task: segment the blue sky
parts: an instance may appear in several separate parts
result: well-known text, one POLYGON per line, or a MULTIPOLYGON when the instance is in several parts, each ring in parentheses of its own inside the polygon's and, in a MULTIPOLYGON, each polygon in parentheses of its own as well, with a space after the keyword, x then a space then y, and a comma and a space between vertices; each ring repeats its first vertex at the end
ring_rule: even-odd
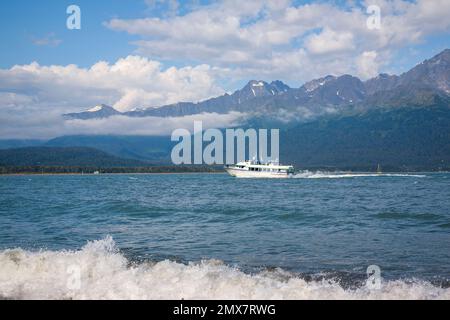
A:
MULTIPOLYGON (((2 27, 0 30, 2 50, 0 50, 0 68, 8 68, 16 64, 28 64, 36 60, 40 65, 60 64, 58 65, 76 64, 81 67, 88 67, 100 60, 113 62, 122 57, 135 53, 137 48, 132 42, 141 38, 140 36, 113 30, 105 26, 105 22, 115 18, 124 19, 136 19, 148 17, 157 17, 165 19, 174 15, 168 2, 154 0, 155 6, 149 5, 151 1, 139 0, 124 1, 120 0, 98 0, 94 1, 82 0, 73 1, 59 0, 42 0, 38 1, 16 0, 16 1, 0 1, 0 19, 2 27), (82 30, 67 30, 66 25, 66 7, 72 3, 80 6, 82 13, 82 30), (50 41, 48 45, 39 45, 35 43, 46 39, 50 41), (51 42, 58 41, 57 45, 51 42)), ((448 32, 437 32, 422 38, 419 43, 407 44, 394 52, 392 61, 380 71, 397 72, 405 71, 424 59, 429 57, 450 46, 450 38, 448 32)), ((198 8, 210 4, 208 1, 179 1, 176 14, 181 16, 198 8)), ((200 62, 181 56, 176 59, 162 60, 163 64, 168 67, 172 65, 181 66, 200 62)), ((319 1, 319 3, 333 4, 343 9, 348 6, 348 1, 319 1)), ((315 1, 293 1, 292 6, 301 6, 315 1)), ((362 2, 357 4, 362 7, 362 2)))
MULTIPOLYGON (((0 36, 2 40, 2 49, 0 53, 0 68, 8 68, 16 64, 26 64, 36 61, 43 65, 56 64, 76 64, 82 67, 87 67, 100 60, 114 61, 133 52, 136 48, 129 43, 138 38, 124 33, 111 31, 103 23, 113 18, 121 18, 166 17, 170 10, 170 6, 166 3, 158 3, 154 6, 148 5, 145 0, 133 0, 129 1, 121 0, 69 0, 42 0, 36 1, 26 0, 0 1, 0 18, 1 23, 0 36), (74 3, 80 7, 82 15, 82 30, 67 30, 66 25, 67 16, 66 8, 74 3), (48 38, 61 41, 59 45, 36 45, 34 41, 48 38)), ((193 6, 187 2, 179 5, 179 14, 185 13, 193 6)), ((206 4, 206 1, 198 1, 198 5, 206 4)))
POLYGON ((104 21, 116 17, 138 17, 143 15, 146 8, 144 1, 129 1, 117 0, 107 1, 101 0, 92 1, 80 0, 75 3, 80 6, 82 15, 82 30, 67 30, 66 25, 66 8, 76 2, 60 0, 46 0, 34 1, 20 0, 18 1, 1 1, 0 9, 2 49, 0 53, 0 67, 7 68, 15 64, 27 64, 33 61, 37 61, 41 64, 67 64, 74 63, 80 66, 88 66, 100 60, 106 60, 113 61, 132 52, 133 48, 128 42, 133 38, 121 33, 113 32, 102 25, 104 21), (45 38, 52 34, 54 38, 62 41, 58 46, 45 45, 36 45, 33 40, 45 38))

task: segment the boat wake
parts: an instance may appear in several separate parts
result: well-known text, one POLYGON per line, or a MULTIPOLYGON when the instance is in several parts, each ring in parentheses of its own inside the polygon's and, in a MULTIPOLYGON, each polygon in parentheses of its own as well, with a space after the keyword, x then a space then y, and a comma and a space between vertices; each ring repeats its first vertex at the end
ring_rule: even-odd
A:
POLYGON ((0 299, 134 299, 319 299, 450 299, 450 288, 441 288, 424 281, 406 281, 400 280, 383 282, 380 289, 370 289, 364 286, 354 289, 345 289, 335 280, 306 280, 282 270, 266 271, 255 274, 248 274, 214 259, 195 263, 183 264, 170 261, 132 263, 121 254, 110 236, 102 240, 89 242, 79 251, 45 251, 33 252, 20 249, 11 249, 0 251, 0 299))
POLYGON ((313 179, 329 179, 346 178, 369 177, 408 177, 423 178, 427 175, 419 174, 415 174, 383 173, 359 173, 337 172, 313 171, 302 171, 294 175, 294 178, 313 179))

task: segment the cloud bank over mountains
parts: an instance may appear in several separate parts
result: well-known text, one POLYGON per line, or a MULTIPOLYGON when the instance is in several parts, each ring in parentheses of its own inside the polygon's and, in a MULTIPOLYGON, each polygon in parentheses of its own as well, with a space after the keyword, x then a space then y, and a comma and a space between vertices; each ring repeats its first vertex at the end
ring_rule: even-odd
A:
MULTIPOLYGON (((83 123, 75 121, 64 121, 62 114, 89 108, 101 102, 110 104, 119 111, 128 111, 138 107, 152 107, 180 101, 197 101, 223 94, 224 90, 219 87, 215 80, 217 70, 207 65, 198 65, 194 67, 164 68, 160 62, 137 56, 130 55, 111 64, 101 61, 88 68, 81 68, 75 65, 59 66, 60 65, 42 66, 35 62, 28 65, 16 65, 9 69, 0 69, 0 135, 1 139, 18 138, 47 138, 67 134, 167 134, 174 129, 193 121, 189 118, 175 118, 158 121, 154 118, 136 120, 117 117, 108 123, 93 120, 83 123)), ((236 115, 220 116, 210 115, 209 119, 225 126, 236 118, 236 115)), ((209 123, 205 116, 197 117, 209 123)))
POLYGON ((81 68, 75 65, 60 66, 56 65, 42 66, 35 62, 28 65, 16 65, 9 69, 0 70, 0 83, 3 108, 12 108, 19 107, 25 103, 31 107, 36 106, 41 110, 47 106, 49 109, 54 107, 63 110, 77 110, 103 102, 113 105, 118 110, 125 111, 137 106, 151 107, 181 101, 197 101, 220 94, 224 92, 215 82, 215 69, 207 65, 201 65, 178 68, 172 67, 164 69, 160 62, 137 56, 129 56, 110 64, 102 60, 88 68, 81 68))
MULTIPOLYGON (((218 96, 234 89, 250 79, 283 80, 296 87, 310 80, 331 74, 335 75, 352 74, 364 80, 375 76, 381 71, 396 69, 394 56, 398 51, 419 44, 434 35, 450 33, 450 2, 445 0, 391 1, 378 0, 358 2, 349 1, 341 4, 323 2, 295 4, 290 1, 247 1, 227 0, 204 5, 193 4, 182 12, 180 3, 171 1, 165 4, 170 12, 162 16, 153 16, 147 11, 144 18, 126 19, 119 17, 102 22, 109 31, 129 34, 136 51, 116 61, 99 61, 88 67, 80 67, 74 64, 64 65, 41 65, 36 62, 0 69, 0 134, 1 138, 22 137, 49 137, 63 134, 123 132, 127 128, 132 132, 165 132, 176 123, 184 124, 183 116, 162 120, 150 119, 146 125, 135 119, 125 124, 118 115, 115 124, 97 120, 80 124, 75 121, 62 121, 61 114, 81 111, 101 103, 110 105, 122 112, 140 108, 153 107, 185 101, 195 102, 218 96), (381 8, 381 28, 372 30, 367 27, 367 6, 376 4, 381 8)), ((240 117, 210 114, 209 118, 221 125, 234 122, 240 117)), ((150 6, 161 5, 162 1, 146 1, 150 6)))
POLYGON ((9 118, 0 118, 0 136, 4 139, 49 139, 64 135, 108 135, 163 136, 170 136, 173 130, 180 128, 185 128, 192 131, 194 121, 202 121, 204 129, 213 128, 223 128, 239 125, 245 118, 244 114, 237 112, 231 112, 226 114, 207 113, 176 117, 147 117, 135 118, 119 115, 101 119, 95 119, 81 120, 77 119, 69 120, 64 120, 60 114, 53 113, 49 114, 42 114, 36 113, 32 116, 24 117, 20 115, 11 114, 9 118))

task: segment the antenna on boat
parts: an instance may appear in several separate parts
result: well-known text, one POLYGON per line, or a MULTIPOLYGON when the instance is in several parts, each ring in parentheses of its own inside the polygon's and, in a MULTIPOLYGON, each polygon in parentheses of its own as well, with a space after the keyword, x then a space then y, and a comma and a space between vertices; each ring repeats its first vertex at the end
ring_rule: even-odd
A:
POLYGON ((382 170, 380 165, 378 162, 377 170, 377 174, 381 174, 382 172, 382 170))

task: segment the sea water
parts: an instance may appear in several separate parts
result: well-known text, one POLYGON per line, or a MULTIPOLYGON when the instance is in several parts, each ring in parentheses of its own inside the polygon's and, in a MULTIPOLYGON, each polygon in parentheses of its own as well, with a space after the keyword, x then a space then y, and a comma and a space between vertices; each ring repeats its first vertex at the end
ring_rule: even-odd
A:
POLYGON ((224 174, 72 175, 44 175, 0 176, 0 298, 74 299, 255 299, 450 299, 450 173, 392 174, 358 174, 315 172, 302 172, 293 179, 237 179, 224 174), (369 285, 367 267, 379 266, 378 286, 369 285))

